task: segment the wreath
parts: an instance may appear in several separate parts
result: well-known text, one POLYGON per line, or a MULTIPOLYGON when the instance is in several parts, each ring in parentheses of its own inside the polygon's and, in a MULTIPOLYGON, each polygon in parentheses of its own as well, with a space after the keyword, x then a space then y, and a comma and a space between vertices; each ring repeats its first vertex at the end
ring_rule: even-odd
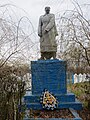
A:
POLYGON ((52 95, 49 91, 45 89, 43 93, 42 91, 42 95, 40 97, 40 102, 42 105, 43 109, 52 110, 56 109, 58 105, 57 99, 53 96, 55 95, 52 95))

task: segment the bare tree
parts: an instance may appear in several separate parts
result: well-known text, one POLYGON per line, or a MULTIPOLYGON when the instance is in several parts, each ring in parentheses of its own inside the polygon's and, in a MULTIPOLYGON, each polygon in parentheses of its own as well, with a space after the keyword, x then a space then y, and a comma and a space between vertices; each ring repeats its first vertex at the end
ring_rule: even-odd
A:
POLYGON ((60 34, 58 41, 59 41, 60 45, 60 57, 63 57, 61 58, 66 59, 70 61, 76 61, 80 62, 80 60, 83 64, 83 62, 86 63, 87 66, 90 66, 90 19, 88 16, 87 18, 85 17, 80 5, 78 3, 74 3, 75 8, 73 9, 75 10, 69 10, 65 11, 65 12, 62 16, 58 18, 58 24, 59 22, 58 26, 60 34), (77 4, 77 8, 76 6, 77 4))
MULTIPOLYGON (((36 34, 33 26, 29 18, 27 17, 25 12, 21 15, 18 14, 20 13, 16 11, 18 10, 19 12, 20 10, 21 9, 17 10, 19 9, 15 6, 13 5, 4 5, 0 6, 0 67, 2 67, 8 60, 8 62, 10 61, 21 57, 22 58, 26 61, 28 60, 29 62, 30 58, 34 55, 32 54, 38 54, 34 52, 37 50, 38 50, 38 44, 36 42, 36 34), (17 15, 15 14, 18 13, 17 15), (25 16, 22 16, 23 15, 25 16)), ((24 11, 22 10, 20 11, 22 12, 24 11)))
MULTIPOLYGON (((4 5, 0 6, 0 119, 3 120, 20 120, 21 118, 20 114, 18 112, 18 107, 19 103, 21 106, 21 99, 24 94, 25 90, 25 83, 23 80, 23 76, 27 73, 29 69, 29 65, 24 64, 22 63, 27 63, 28 59, 30 62, 30 59, 32 56, 34 50, 39 48, 38 47, 36 42, 36 36, 35 31, 31 22, 27 16, 21 16, 15 13, 20 13, 19 12, 20 8, 17 12, 18 7, 11 5, 6 4, 8 5, 4 5), (33 40, 34 38, 35 40, 33 40), (35 48, 36 47, 38 48, 35 48)), ((27 14, 25 13, 24 13, 25 15, 27 14)))

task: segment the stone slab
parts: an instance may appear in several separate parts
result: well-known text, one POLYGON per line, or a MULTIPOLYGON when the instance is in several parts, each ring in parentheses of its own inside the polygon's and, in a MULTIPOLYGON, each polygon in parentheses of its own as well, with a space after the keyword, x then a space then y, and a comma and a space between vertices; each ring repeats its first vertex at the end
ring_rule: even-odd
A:
POLYGON ((45 89, 47 89, 54 94, 56 93, 57 94, 65 94, 67 91, 66 75, 66 61, 60 60, 39 60, 37 61, 32 61, 31 64, 32 81, 32 94, 41 94, 41 92, 45 89))

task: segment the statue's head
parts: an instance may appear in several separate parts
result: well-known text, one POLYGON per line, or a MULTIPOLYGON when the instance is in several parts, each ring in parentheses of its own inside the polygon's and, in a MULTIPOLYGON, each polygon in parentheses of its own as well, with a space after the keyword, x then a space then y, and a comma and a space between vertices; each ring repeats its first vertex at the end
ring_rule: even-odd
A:
POLYGON ((45 10, 46 14, 49 14, 50 10, 50 7, 45 7, 45 10))

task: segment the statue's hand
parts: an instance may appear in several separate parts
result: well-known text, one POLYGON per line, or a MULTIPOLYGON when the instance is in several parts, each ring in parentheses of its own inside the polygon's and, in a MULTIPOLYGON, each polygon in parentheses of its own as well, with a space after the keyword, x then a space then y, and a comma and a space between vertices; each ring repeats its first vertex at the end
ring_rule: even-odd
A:
POLYGON ((45 32, 45 34, 49 32, 46 30, 45 30, 44 34, 45 32))
POLYGON ((39 37, 42 37, 42 35, 38 34, 39 37))
POLYGON ((45 30, 46 33, 49 31, 45 30))

